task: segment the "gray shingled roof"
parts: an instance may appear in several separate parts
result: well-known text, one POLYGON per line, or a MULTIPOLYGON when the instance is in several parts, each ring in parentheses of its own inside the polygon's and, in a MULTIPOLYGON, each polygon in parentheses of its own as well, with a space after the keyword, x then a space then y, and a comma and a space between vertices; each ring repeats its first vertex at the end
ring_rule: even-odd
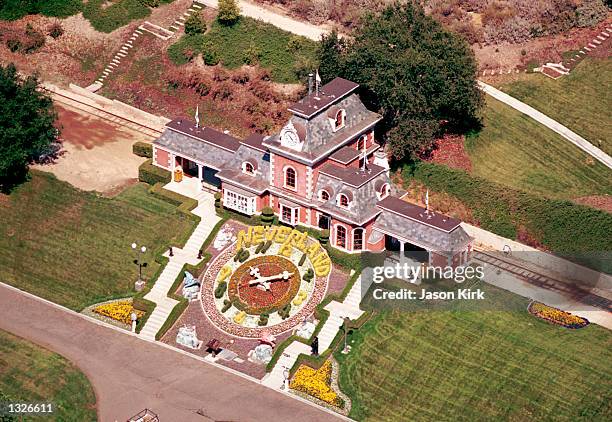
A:
POLYGON ((185 157, 199 161, 212 168, 218 169, 225 163, 230 161, 234 153, 226 149, 185 134, 174 131, 170 128, 166 128, 162 134, 153 144, 170 150, 185 157))
POLYGON ((266 153, 252 146, 243 143, 232 156, 231 159, 224 163, 222 170, 217 173, 217 177, 223 180, 233 184, 254 190, 259 193, 263 193, 269 186, 268 180, 269 174, 269 161, 262 159, 266 153), (242 162, 248 161, 255 164, 256 169, 255 176, 249 175, 242 172, 242 162))
POLYGON ((460 225, 449 233, 388 211, 384 209, 377 219, 374 225, 374 229, 378 229, 409 242, 411 238, 421 246, 427 249, 447 254, 462 251, 471 239, 470 237, 460 225))

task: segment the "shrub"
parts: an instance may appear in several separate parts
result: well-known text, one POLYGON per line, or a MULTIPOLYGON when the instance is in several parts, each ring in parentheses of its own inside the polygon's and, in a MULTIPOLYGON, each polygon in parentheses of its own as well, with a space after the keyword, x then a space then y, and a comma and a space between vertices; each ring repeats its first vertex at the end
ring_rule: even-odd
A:
POLYGON ((268 323, 269 315, 264 313, 265 314, 261 314, 259 319, 258 321, 258 325, 261 326, 266 326, 268 323))
POLYGON ((262 209, 261 216, 261 220, 262 224, 266 226, 268 225, 272 225, 274 221, 274 217, 275 217, 273 209, 270 207, 265 207, 262 209))
POLYGON ((279 315, 283 320, 288 318, 291 310, 291 303, 289 303, 277 312, 279 315))
POLYGON ((315 275, 313 270, 311 269, 313 268, 308 268, 308 269, 304 275, 302 276, 303 280, 309 283, 313 280, 314 276, 315 275))
POLYGON ((135 143, 134 143, 132 147, 133 153, 134 154, 138 156, 148 158, 152 158, 152 145, 149 143, 139 141, 135 143))
POLYGON ((236 0, 218 0, 218 13, 217 17, 218 21, 225 25, 231 25, 235 23, 239 19, 240 15, 240 10, 237 4, 236 0))
POLYGON ((305 253, 301 256, 299 263, 298 262, 298 266, 302 266, 305 263, 307 256, 305 253))
POLYGON ((228 299, 225 299, 223 303, 223 305, 221 309, 221 312, 224 313, 232 306, 232 302, 228 299))
POLYGON ((222 196, 220 192, 216 192, 214 195, 215 203, 215 207, 219 209, 220 209, 222 205, 221 200, 222 196))
POLYGON ((160 4, 160 0, 139 0, 140 3, 145 6, 154 8, 159 6, 160 4))
POLYGON ((329 239, 330 233, 328 229, 323 229, 325 230, 322 230, 319 236, 319 241, 322 245, 326 245, 328 243, 329 239))
POLYGON ((149 7, 145 5, 139 0, 119 0, 112 3, 107 8, 103 6, 107 0, 88 0, 83 6, 83 16, 90 21, 93 27, 99 31, 108 33, 127 24, 133 20, 142 19, 150 15, 151 11, 149 7))
POLYGON ((605 6, 601 0, 583 0, 576 9, 576 13, 577 17, 576 22, 577 26, 582 27, 592 27, 606 18, 608 11, 608 7, 605 6))
POLYGON ((42 1, 38 0, 2 0, 0 3, 0 20, 17 20, 28 14, 41 14, 45 16, 63 18, 76 14, 81 10, 82 4, 82 0, 46 0, 42 1))
POLYGON ((184 30, 187 35, 192 35, 201 34, 206 31, 206 24, 202 19, 200 13, 194 13, 185 21, 184 26, 184 30))
POLYGON ((223 281, 222 283, 221 281, 215 289, 214 294, 215 298, 219 299, 223 297, 227 288, 227 282, 223 281))
POLYGON ((53 39, 57 39, 58 38, 64 34, 64 30, 60 22, 54 22, 48 29, 48 35, 52 37, 53 39))
POLYGON ((217 65, 220 61, 220 59, 212 43, 207 43, 203 45, 202 52, 202 56, 204 63, 208 66, 213 66, 217 65))
POLYGON ((160 182, 165 184, 171 182, 171 175, 170 171, 161 168, 153 165, 151 160, 149 159, 139 166, 139 181, 152 185, 160 182))

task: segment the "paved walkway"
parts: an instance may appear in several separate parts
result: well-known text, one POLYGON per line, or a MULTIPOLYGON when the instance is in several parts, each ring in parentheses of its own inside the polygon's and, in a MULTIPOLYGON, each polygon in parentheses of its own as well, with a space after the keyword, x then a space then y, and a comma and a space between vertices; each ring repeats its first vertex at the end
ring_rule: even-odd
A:
POLYGON ((187 263, 194 265, 198 264, 202 259, 197 259, 198 253, 203 243, 208 237, 215 226, 220 220, 214 210, 214 196, 207 192, 201 192, 194 197, 198 200, 198 206, 191 212, 199 216, 201 220, 182 249, 173 248, 173 257, 169 257, 169 262, 162 272, 149 293, 145 295, 145 299, 155 302, 157 305, 147 321, 145 326, 140 333, 143 338, 154 340, 157 333, 178 301, 167 296, 170 289, 181 272, 183 266, 187 263))
POLYGON ((60 354, 75 363, 91 381, 96 395, 99 420, 104 422, 123 421, 144 408, 149 408, 158 413, 161 421, 201 422, 210 421, 333 421, 341 418, 305 402, 264 387, 249 379, 158 343, 145 341, 123 330, 92 322, 90 318, 42 300, 0 283, 0 329, 8 331, 60 354))
MULTIPOLYGON (((322 35, 329 33, 330 29, 326 27, 314 25, 291 18, 267 8, 251 3, 244 1, 238 1, 241 10, 241 14, 273 25, 284 30, 316 41, 320 40, 322 35)), ((208 7, 218 8, 218 0, 195 0, 196 3, 202 4, 208 7)))
MULTIPOLYGON (((318 334, 319 344, 319 352, 322 353, 328 349, 344 322, 344 318, 347 317, 352 320, 358 319, 364 312, 358 307, 362 299, 372 283, 362 286, 361 276, 355 282, 353 286, 342 303, 335 301, 331 302, 324 308, 331 313, 318 334)), ((284 389, 285 370, 292 368, 300 354, 311 354, 311 348, 302 342, 293 341, 285 350, 270 373, 262 380, 262 384, 277 389, 284 389)))
POLYGON ((530 117, 559 134, 585 152, 612 169, 612 158, 604 152, 577 134, 561 124, 528 105, 495 88, 478 80, 479 87, 486 93, 530 117))

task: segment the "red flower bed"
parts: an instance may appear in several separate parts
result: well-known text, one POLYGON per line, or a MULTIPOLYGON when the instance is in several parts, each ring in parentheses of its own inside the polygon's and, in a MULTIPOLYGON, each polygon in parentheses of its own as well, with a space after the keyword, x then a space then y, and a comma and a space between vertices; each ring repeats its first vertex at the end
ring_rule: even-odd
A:
POLYGON ((282 308, 293 299, 299 290, 300 282, 300 274, 293 262, 278 256, 262 256, 247 261, 237 269, 231 277, 228 286, 228 293, 229 297, 239 309, 253 315, 269 314, 282 308), (289 279, 270 282, 270 290, 265 290, 257 285, 250 286, 249 282, 254 278, 250 273, 251 268, 259 268, 260 275, 264 277, 281 274, 284 270, 294 274, 289 279))

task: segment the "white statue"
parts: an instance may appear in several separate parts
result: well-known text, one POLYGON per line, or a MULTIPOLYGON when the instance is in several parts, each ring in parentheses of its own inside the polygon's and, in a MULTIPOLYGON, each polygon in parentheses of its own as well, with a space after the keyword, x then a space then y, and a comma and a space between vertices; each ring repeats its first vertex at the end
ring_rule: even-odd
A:
POLYGON ((306 339, 309 339, 315 331, 316 326, 315 322, 305 321, 296 329, 296 335, 306 339))
POLYGON ((181 345, 194 349, 200 349, 202 342, 198 340, 196 332, 195 326, 188 326, 184 326, 179 328, 176 339, 176 342, 181 345))
POLYGON ((273 349, 271 345, 267 344, 260 344, 250 351, 248 355, 249 356, 249 360, 255 363, 267 364, 271 361, 273 353, 273 349))

